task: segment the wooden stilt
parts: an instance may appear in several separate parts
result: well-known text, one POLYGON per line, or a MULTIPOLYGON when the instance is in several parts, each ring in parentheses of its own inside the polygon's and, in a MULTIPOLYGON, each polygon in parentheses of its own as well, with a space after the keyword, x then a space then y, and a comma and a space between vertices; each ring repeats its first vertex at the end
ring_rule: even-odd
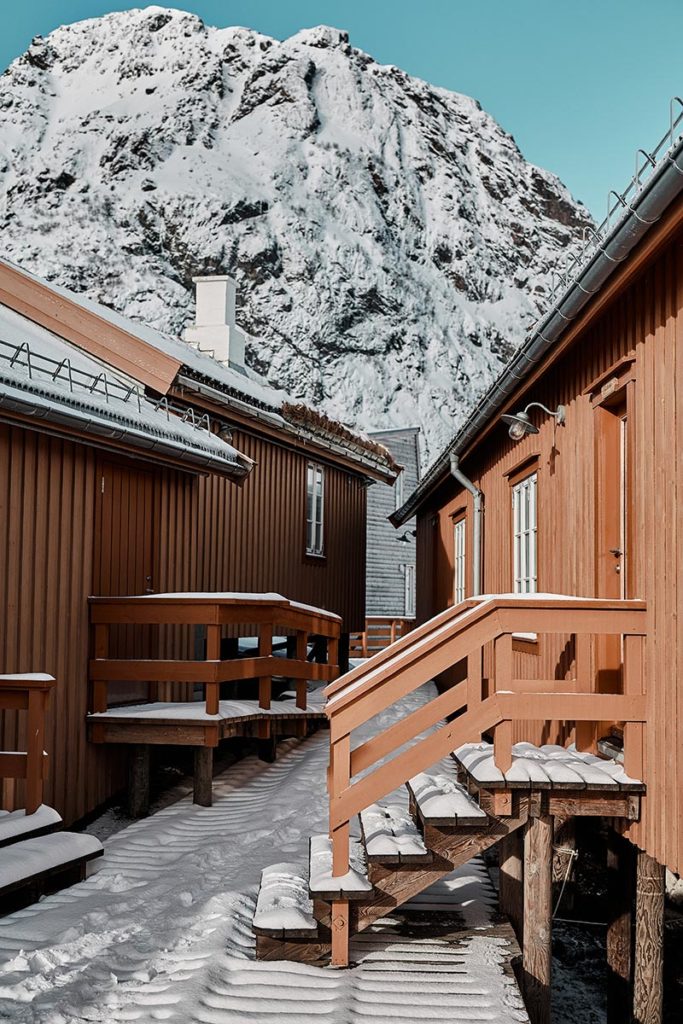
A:
POLYGON ((509 917, 519 943, 522 945, 523 937, 523 836, 520 828, 502 838, 499 844, 499 899, 501 911, 509 917))
POLYGON ((266 763, 275 763, 277 756, 277 742, 276 737, 272 732, 269 737, 258 740, 258 759, 266 763))
POLYGON ((607 854, 608 888, 608 912, 609 916, 607 934, 608 991, 607 1014, 608 1024, 622 1024, 629 1019, 631 1002, 633 867, 633 846, 613 830, 609 828, 607 854))
POLYGON ((347 967, 349 963, 349 901, 332 901, 331 924, 331 965, 338 967, 347 967))
POLYGON ((543 815, 530 819, 527 823, 524 842, 524 918, 523 973, 524 995, 531 1024, 551 1024, 551 966, 553 818, 543 815))
POLYGON ((633 1024, 661 1024, 663 1008, 663 946, 664 924, 665 870, 654 858, 638 850, 636 862, 636 923, 635 932, 633 1024))
POLYGON ((193 801, 197 805, 208 807, 212 806, 213 747, 195 747, 194 756, 193 801))
POLYGON ((130 755, 128 765, 128 812, 131 818, 140 818, 146 816, 149 810, 150 788, 150 749, 148 745, 139 744, 130 747, 130 755))

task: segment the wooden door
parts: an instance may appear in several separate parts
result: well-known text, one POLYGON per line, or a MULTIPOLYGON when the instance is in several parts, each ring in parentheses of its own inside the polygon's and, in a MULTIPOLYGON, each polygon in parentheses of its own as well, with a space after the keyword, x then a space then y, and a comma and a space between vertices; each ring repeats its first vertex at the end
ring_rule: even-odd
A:
MULTIPOLYGON (((124 596, 154 591, 154 473, 123 463, 102 460, 98 465, 98 484, 96 492, 95 537, 93 594, 100 596, 124 596)), ((157 627, 113 627, 110 634, 110 657, 154 657, 153 648, 157 641, 157 627)), ((139 700, 151 695, 147 684, 109 684, 110 704, 139 700)))

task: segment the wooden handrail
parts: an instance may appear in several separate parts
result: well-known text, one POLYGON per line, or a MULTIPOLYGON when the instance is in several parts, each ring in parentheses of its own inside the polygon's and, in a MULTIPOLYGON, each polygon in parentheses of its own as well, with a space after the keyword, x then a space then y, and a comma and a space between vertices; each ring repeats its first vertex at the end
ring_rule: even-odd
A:
MULTIPOLYGON (((586 723, 610 720, 627 722, 632 749, 627 756, 627 771, 638 778, 642 773, 642 730, 646 717, 642 672, 642 642, 647 633, 646 604, 641 601, 617 601, 543 595, 526 596, 502 595, 471 601, 443 613, 327 688, 329 699, 326 710, 331 726, 330 793, 330 832, 333 842, 333 872, 335 877, 348 871, 348 839, 350 818, 427 768, 461 744, 480 740, 483 732, 494 731, 494 759, 504 771, 511 764, 512 722, 539 719, 586 723), (513 679, 513 634, 527 632, 575 635, 577 680, 526 681, 513 679), (350 733, 439 673, 466 658, 468 666, 467 679, 351 750, 350 733), (620 694, 594 694, 589 637, 602 634, 624 636, 624 692, 620 694), (494 649, 494 692, 484 700, 482 693, 482 647, 492 641, 494 649), (411 745, 421 733, 465 708, 464 713, 411 745), (393 754, 391 758, 354 781, 355 776, 393 754)), ((577 727, 577 745, 584 750, 592 732, 577 727)))
POLYGON ((89 670, 93 693, 93 713, 102 713, 108 710, 108 684, 124 682, 155 683, 196 683, 203 685, 207 715, 219 714, 220 683, 237 680, 258 679, 259 708, 270 710, 273 675, 295 679, 297 708, 304 710, 307 706, 307 681, 329 682, 338 676, 341 621, 339 615, 292 601, 277 594, 239 594, 217 593, 178 593, 143 595, 127 597, 93 597, 89 599, 94 638, 89 670), (113 626, 122 627, 131 625, 202 626, 206 627, 206 656, 204 660, 145 658, 110 658, 109 630, 113 626), (258 628, 258 655, 249 658, 221 659, 221 641, 223 627, 253 626, 258 628), (272 638, 276 627, 286 630, 295 636, 296 649, 292 656, 279 658, 272 653, 272 638), (327 663, 311 662, 306 657, 309 636, 320 637, 327 641, 327 663))

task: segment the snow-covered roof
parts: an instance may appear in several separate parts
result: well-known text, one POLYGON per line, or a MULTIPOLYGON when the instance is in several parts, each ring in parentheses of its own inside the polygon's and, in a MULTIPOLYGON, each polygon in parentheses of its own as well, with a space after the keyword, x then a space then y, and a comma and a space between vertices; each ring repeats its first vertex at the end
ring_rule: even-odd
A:
POLYGON ((187 462, 239 476, 246 475, 251 466, 250 460, 210 431, 208 419, 185 411, 183 419, 165 400, 161 403, 150 399, 138 383, 38 324, 4 305, 0 305, 0 407, 35 419, 61 423, 95 435, 128 442, 134 447, 166 454, 187 462))
POLYGON ((237 368, 190 344, 139 321, 134 321, 82 293, 77 293, 39 277, 3 258, 2 262, 22 275, 102 320, 180 363, 182 367, 174 381, 186 390, 208 395, 216 402, 257 419, 263 419, 288 433, 319 445, 333 453, 343 454, 364 468, 392 478, 395 472, 395 465, 389 452, 365 435, 303 406, 284 391, 274 387, 248 367, 237 368), (299 411, 306 408, 309 414, 303 420, 299 411))

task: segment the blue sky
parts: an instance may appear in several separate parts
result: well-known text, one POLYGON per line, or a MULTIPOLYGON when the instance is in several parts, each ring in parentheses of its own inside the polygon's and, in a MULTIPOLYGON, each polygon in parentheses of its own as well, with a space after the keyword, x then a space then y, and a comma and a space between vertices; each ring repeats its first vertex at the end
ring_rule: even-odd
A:
MULTIPOLYGON (((189 0, 170 5, 193 11, 211 25, 241 24, 282 39, 303 27, 324 23, 349 30, 352 43, 386 63, 393 63, 436 84, 474 96, 514 137, 527 158, 559 174, 578 199, 582 199, 598 219, 602 219, 609 189, 623 189, 632 173, 636 148, 652 148, 666 129, 670 96, 683 93, 680 46, 683 35, 683 0, 488 0, 221 0, 189 0)), ((60 24, 146 4, 90 0, 32 0, 3 9, 0 60, 1 69, 24 50, 35 34, 45 35, 60 24)))

